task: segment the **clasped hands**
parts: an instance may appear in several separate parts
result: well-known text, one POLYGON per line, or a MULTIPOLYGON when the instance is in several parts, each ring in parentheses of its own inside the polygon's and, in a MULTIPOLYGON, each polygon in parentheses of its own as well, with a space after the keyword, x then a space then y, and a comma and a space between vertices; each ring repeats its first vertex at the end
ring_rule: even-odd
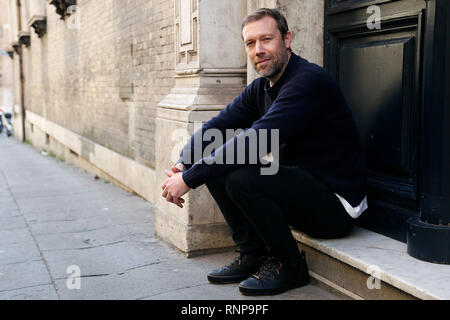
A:
POLYGON ((163 191, 162 196, 169 202, 173 203, 179 207, 184 208, 182 204, 186 201, 181 197, 189 191, 190 189, 185 183, 182 177, 182 173, 186 168, 182 163, 178 163, 173 168, 172 166, 171 171, 165 169, 165 172, 168 177, 162 186, 163 191))

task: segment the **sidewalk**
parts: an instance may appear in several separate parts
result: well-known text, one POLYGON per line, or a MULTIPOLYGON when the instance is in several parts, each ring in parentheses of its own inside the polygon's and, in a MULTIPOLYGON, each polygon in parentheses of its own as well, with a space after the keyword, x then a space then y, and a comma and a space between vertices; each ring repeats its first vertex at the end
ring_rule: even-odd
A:
MULTIPOLYGON (((154 237, 152 204, 102 179, 95 180, 90 174, 42 153, 30 146, 19 142, 2 134, 0 138, 0 299, 184 299, 189 300, 202 299, 225 300, 256 299, 241 295, 236 285, 212 285, 207 282, 206 273, 229 262, 237 253, 229 252, 188 259, 154 237), (75 278, 77 269, 81 272, 80 289, 68 289, 77 285, 75 278)), ((316 299, 321 300, 342 299, 313 282, 308 286, 296 289, 280 295, 257 299, 316 299)))

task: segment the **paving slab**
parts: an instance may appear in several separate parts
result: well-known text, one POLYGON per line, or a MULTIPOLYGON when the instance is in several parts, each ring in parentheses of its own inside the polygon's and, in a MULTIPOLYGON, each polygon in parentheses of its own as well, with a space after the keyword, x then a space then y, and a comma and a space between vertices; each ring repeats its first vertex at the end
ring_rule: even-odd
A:
POLYGON ((0 265, 0 292, 28 288, 40 285, 47 285, 53 283, 48 273, 44 262, 40 260, 32 260, 4 265, 0 265))
POLYGON ((17 243, 34 241, 34 240, 28 228, 24 227, 26 228, 20 228, 12 230, 1 230, 0 233, 0 246, 10 245, 13 244, 17 243))
POLYGON ((0 291, 0 300, 58 300, 59 298, 55 290, 54 284, 44 284, 46 285, 41 285, 19 289, 10 290, 4 291, 0 291))
POLYGON ((23 288, 4 291, 0 291, 0 300, 58 300, 59 298, 54 288, 53 284, 48 284, 44 285, 40 285, 23 288))
POLYGON ((24 263, 30 261, 41 260, 40 252, 35 243, 33 239, 29 241, 19 242, 11 244, 0 244, 0 265, 6 265, 20 263, 24 263))
POLYGON ((186 261, 185 257, 168 250, 164 245, 157 241, 151 244, 135 242, 132 243, 124 241, 105 246, 101 246, 84 249, 58 250, 45 252, 45 257, 53 276, 58 279, 67 277, 66 270, 68 266, 73 265, 79 266, 82 276, 90 276, 100 274, 106 275, 115 274, 122 274, 134 269, 157 264, 171 262, 177 260, 186 261))
POLYGON ((24 220, 22 216, 21 215, 2 217, 4 216, 0 215, 0 230, 11 230, 23 228, 27 228, 24 220))
POLYGON ((143 222, 138 224, 118 225, 92 230, 88 229, 77 232, 67 233, 53 233, 38 235, 35 236, 40 245, 42 251, 62 250, 71 249, 85 249, 100 246, 104 246, 126 241, 137 234, 153 234, 153 223, 145 223, 143 222))

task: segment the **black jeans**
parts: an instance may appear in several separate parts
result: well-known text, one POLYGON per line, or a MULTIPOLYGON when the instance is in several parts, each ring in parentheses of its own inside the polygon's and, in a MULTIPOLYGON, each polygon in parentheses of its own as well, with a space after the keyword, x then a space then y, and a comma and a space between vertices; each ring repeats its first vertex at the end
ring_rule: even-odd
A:
POLYGON ((245 166, 230 172, 226 176, 211 180, 206 184, 211 194, 216 201, 230 229, 232 237, 242 253, 251 253, 259 255, 269 255, 275 257, 288 265, 296 265, 299 257, 299 250, 288 225, 313 237, 322 238, 340 238, 349 234, 353 226, 353 220, 345 210, 341 203, 334 193, 305 170, 297 167, 280 166, 277 175, 261 175, 259 166, 245 166))

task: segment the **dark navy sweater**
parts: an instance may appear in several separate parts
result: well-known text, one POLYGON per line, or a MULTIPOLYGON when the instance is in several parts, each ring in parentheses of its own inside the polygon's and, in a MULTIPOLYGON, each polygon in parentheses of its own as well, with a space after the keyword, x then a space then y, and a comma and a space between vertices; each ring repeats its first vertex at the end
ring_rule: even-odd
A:
MULTIPOLYGON (((263 129, 267 129, 269 133, 267 136, 268 154, 271 150, 270 129, 279 129, 279 165, 302 167, 309 172, 336 193, 343 197, 354 207, 360 204, 366 194, 366 174, 363 155, 355 122, 339 87, 334 79, 322 68, 292 53, 287 66, 281 78, 271 88, 268 78, 257 78, 231 103, 217 115, 203 125, 191 138, 182 151, 179 162, 183 162, 187 168, 183 173, 183 179, 189 188, 195 188, 216 177, 222 176, 233 169, 248 164, 251 152, 260 152, 247 143, 245 149, 247 162, 243 164, 220 164, 217 157, 225 157, 228 149, 235 148, 239 140, 243 138, 247 130, 256 130, 258 141, 266 138, 258 133, 263 129), (204 158, 194 156, 194 146, 198 149, 200 145, 194 143, 196 137, 201 139, 205 131, 212 128, 218 129, 225 135, 225 130, 241 128, 245 131, 231 139, 204 158)), ((202 140, 201 147, 203 151, 210 142, 202 140)))

